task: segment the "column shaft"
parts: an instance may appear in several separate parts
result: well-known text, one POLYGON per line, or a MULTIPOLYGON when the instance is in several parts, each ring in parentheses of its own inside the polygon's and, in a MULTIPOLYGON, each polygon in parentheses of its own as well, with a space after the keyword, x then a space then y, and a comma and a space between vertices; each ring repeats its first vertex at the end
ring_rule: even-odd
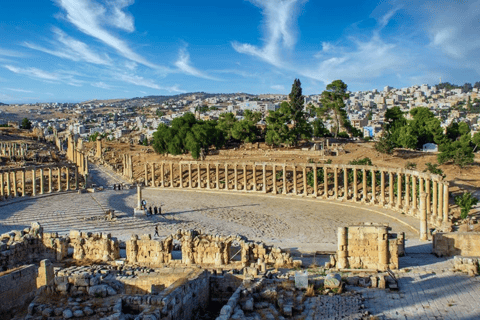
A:
POLYGON ((267 191, 267 187, 266 170, 266 166, 265 164, 261 165, 263 166, 263 193, 266 193, 267 191))
POLYGON ((217 163, 215 164, 216 172, 216 188, 218 191, 219 187, 220 180, 219 177, 219 164, 217 163))
POLYGON ((188 165, 189 182, 189 188, 192 188, 192 166, 190 162, 188 165))
POLYGON ((420 240, 428 240, 427 227, 427 223, 426 202, 426 193, 421 191, 420 196, 420 240))
POLYGON ((353 200, 356 202, 358 199, 358 184, 357 169, 355 166, 353 169, 353 185, 354 193, 353 200))
POLYGON ((243 176, 243 191, 245 192, 249 191, 247 189, 247 182, 248 184, 247 177, 247 171, 246 166, 244 163, 242 168, 243 176))
POLYGON ((328 171, 326 166, 323 167, 324 177, 324 192, 323 196, 324 198, 328 198, 328 171))
POLYGON ((294 165, 292 167, 293 169, 293 173, 294 195, 297 195, 298 194, 297 189, 297 177, 296 166, 294 165))
MULTIPOLYGON (((43 168, 40 168, 40 194, 44 194, 44 172, 43 168)), ((68 189, 68 167, 67 169, 67 191, 68 189)))
POLYGON ((343 193, 344 200, 348 200, 348 168, 344 166, 343 165, 343 170, 344 194, 343 193))
POLYGON ((402 178, 401 173, 397 172, 397 198, 396 209, 398 209, 398 211, 401 207, 402 197, 402 178))
POLYGON ((183 188, 184 187, 183 182, 183 164, 181 163, 179 163, 179 170, 180 174, 179 172, 180 178, 180 188, 183 188))
POLYGON ((394 188, 393 177, 393 173, 391 172, 389 172, 389 207, 393 207, 394 203, 394 191, 393 193, 394 188))
POLYGON ((276 179, 276 167, 274 163, 272 166, 272 173, 273 189, 273 194, 277 194, 277 190, 276 186, 277 188, 276 179))
POLYGON ((443 222, 446 223, 449 221, 449 216, 448 218, 449 210, 449 187, 448 183, 444 183, 443 186, 443 193, 444 191, 443 199, 444 203, 443 208, 443 222))
POLYGON ((174 171, 173 162, 170 162, 170 187, 174 188, 174 171))
POLYGON ((59 192, 62 191, 61 180, 61 167, 59 167, 58 170, 58 190, 59 192))
POLYGON ((286 177, 286 170, 287 170, 285 165, 283 165, 283 192, 281 193, 286 194, 287 194, 287 190, 286 177))
MULTIPOLYGON (((22 196, 25 197, 26 195, 25 188, 26 190, 25 181, 26 179, 25 175, 26 177, 25 169, 23 169, 21 173, 22 183, 22 196)), ((2 180, 2 184, 1 188, 3 189, 3 182, 2 180)))
POLYGON ((36 169, 34 169, 36 168, 32 169, 32 196, 36 196, 36 169))
POLYGON ((256 165, 254 164, 252 164, 253 176, 253 191, 257 191, 257 182, 256 169, 256 165))
POLYGON ((367 180, 366 171, 364 167, 362 170, 362 191, 363 195, 362 197, 362 201, 365 202, 367 201, 367 192, 368 194, 367 185, 367 180))
POLYGON ((205 164, 207 165, 207 189, 210 189, 210 182, 211 184, 210 175, 210 165, 209 163, 205 164))
MULTIPOLYGON (((47 192, 52 193, 52 183, 53 178, 52 167, 50 167, 49 170, 49 191, 47 192)), ((77 168, 79 167, 75 166, 75 172, 76 178, 75 178, 77 181, 77 171, 78 173, 77 168)), ((78 188, 79 187, 75 188, 78 189, 78 188)))
POLYGON ((318 195, 318 180, 317 165, 315 164, 312 169, 313 169, 314 186, 314 197, 317 197, 318 195))
POLYGON ((382 207, 385 203, 385 175, 383 170, 380 171, 381 183, 381 189, 380 196, 382 207))
POLYGON ((334 199, 338 199, 338 167, 336 166, 335 165, 333 169, 334 177, 334 199))

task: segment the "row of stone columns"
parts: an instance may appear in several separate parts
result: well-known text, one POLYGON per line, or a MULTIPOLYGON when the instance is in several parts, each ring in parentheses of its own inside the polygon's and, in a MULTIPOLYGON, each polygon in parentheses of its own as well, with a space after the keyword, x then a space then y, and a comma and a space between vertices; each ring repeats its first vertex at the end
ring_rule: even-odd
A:
POLYGON ((0 198, 3 199, 21 196, 26 196, 26 189, 27 185, 26 178, 26 172, 31 171, 31 196, 41 195, 47 193, 66 191, 79 188, 78 167, 65 167, 49 167, 13 169, 6 171, 0 171, 0 198), (57 182, 54 186, 53 179, 55 172, 57 177, 57 182), (62 179, 62 169, 67 178, 62 179), (69 179, 72 172, 74 176, 73 181, 69 179), (37 174, 40 181, 37 186, 37 174), (47 190, 45 189, 45 185, 48 180, 47 190), (65 184, 65 188, 62 188, 62 183, 65 184))
POLYGON ((2 142, 4 143, 0 143, 0 155, 11 158, 14 157, 25 157, 26 153, 28 149, 28 145, 26 144, 22 144, 14 143, 2 142))
POLYGON ((248 190, 248 183, 254 181, 251 191, 290 194, 358 202, 385 207, 411 215, 418 216, 422 215, 421 194, 425 193, 425 206, 426 218, 431 225, 440 226, 448 222, 449 198, 449 184, 438 176, 403 170, 363 166, 322 165, 312 164, 303 165, 299 164, 251 163, 215 163, 193 162, 163 162, 144 164, 145 184, 153 187, 162 186, 176 187, 175 181, 179 182, 178 187, 199 188, 211 189, 212 185, 217 189, 244 191, 248 190), (243 177, 243 181, 238 180, 240 172, 243 177), (219 177, 223 171, 224 181, 219 177), (319 174, 324 176, 322 182, 319 178, 319 174), (308 177, 314 181, 308 184, 308 177), (260 177, 262 182, 260 187, 258 181, 260 177), (239 188, 239 182, 244 185, 239 188), (184 181, 185 173, 187 182, 184 181), (177 169, 177 177, 174 169, 177 169), (280 172, 281 178, 277 177, 280 172))

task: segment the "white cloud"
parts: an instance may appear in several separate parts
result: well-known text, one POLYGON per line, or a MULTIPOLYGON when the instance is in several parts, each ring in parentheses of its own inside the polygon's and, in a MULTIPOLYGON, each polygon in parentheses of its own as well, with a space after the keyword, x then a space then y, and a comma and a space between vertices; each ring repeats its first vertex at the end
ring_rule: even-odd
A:
POLYGON ((250 2, 263 10, 265 35, 266 40, 263 47, 259 48, 250 44, 243 44, 236 42, 232 43, 233 48, 238 52, 255 56, 275 66, 282 67, 281 49, 290 49, 294 46, 296 39, 293 29, 296 16, 297 16, 299 5, 305 2, 304 0, 250 0, 250 2))
POLYGON ((5 89, 16 92, 29 93, 34 93, 33 91, 21 89, 13 88, 5 88, 5 89))
POLYGON ((106 65, 110 65, 111 61, 107 55, 103 57, 92 51, 89 48, 86 44, 67 35, 61 30, 57 28, 54 28, 53 31, 56 35, 57 41, 57 47, 53 50, 48 49, 38 45, 27 42, 24 43, 25 46, 29 48, 47 53, 56 56, 74 61, 84 61, 95 64, 106 65))
POLYGON ((180 48, 178 60, 174 63, 176 67, 180 70, 185 73, 193 76, 210 80, 217 80, 218 82, 218 79, 210 76, 192 66, 190 60, 190 56, 186 49, 187 48, 182 48, 181 50, 180 48))
POLYGON ((15 57, 22 57, 25 55, 21 53, 20 52, 6 49, 4 49, 0 48, 0 56, 15 57))
POLYGON ((14 73, 19 74, 25 75, 31 78, 43 80, 48 82, 52 81, 55 82, 61 82, 70 85, 80 87, 83 83, 83 81, 75 79, 72 75, 66 73, 60 72, 49 72, 36 68, 32 67, 28 68, 23 68, 17 67, 10 65, 4 65, 4 67, 14 73))
POLYGON ((286 90, 284 86, 282 85, 273 85, 269 88, 271 88, 278 92, 285 92, 286 90))
POLYGON ((108 2, 108 7, 111 9, 112 13, 111 19, 109 19, 109 23, 114 26, 118 28, 122 29, 126 31, 132 32, 135 30, 133 17, 129 14, 124 12, 123 9, 133 4, 135 0, 116 0, 108 2))
POLYGON ((136 85, 158 90, 165 90, 171 92, 175 92, 184 93, 185 91, 179 89, 178 86, 174 86, 166 87, 160 86, 157 84, 152 80, 143 78, 143 77, 135 75, 127 74, 116 74, 115 78, 122 81, 136 85))
POLYGON ((105 82, 94 82, 96 83, 91 83, 91 85, 98 88, 110 90, 114 88, 113 87, 104 83, 105 82))
POLYGON ((47 80, 57 81, 61 80, 61 78, 58 74, 52 73, 47 72, 36 68, 19 68, 14 66, 8 65, 4 65, 4 67, 12 72, 19 74, 21 74, 40 79, 47 80))
POLYGON ((96 2, 89 0, 56 0, 60 7, 64 9, 66 13, 66 19, 84 33, 99 40, 117 51, 121 55, 128 59, 151 68, 166 72, 172 71, 168 68, 154 64, 132 50, 126 42, 111 33, 102 26, 105 24, 114 24, 117 28, 119 23, 126 23, 121 29, 129 31, 133 31, 133 18, 127 14, 122 15, 122 9, 132 2, 126 1, 109 2, 109 10, 96 2))

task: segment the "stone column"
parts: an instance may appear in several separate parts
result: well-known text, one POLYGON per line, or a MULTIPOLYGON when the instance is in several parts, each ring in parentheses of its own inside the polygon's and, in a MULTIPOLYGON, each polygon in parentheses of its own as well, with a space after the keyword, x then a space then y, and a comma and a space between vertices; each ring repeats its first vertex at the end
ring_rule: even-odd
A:
POLYGON ((438 185, 437 181, 434 180, 432 181, 433 185, 433 190, 432 211, 432 222, 433 220, 436 224, 437 217, 438 203, 438 185))
MULTIPOLYGON (((52 193, 52 189, 53 179, 52 167, 49 167, 49 189, 48 193, 52 193)), ((75 166, 75 178, 77 184, 77 166, 75 166)), ((75 188, 78 189, 78 188, 79 187, 75 188)))
POLYGON ((448 182, 447 182, 443 184, 443 194, 444 192, 443 199, 444 203, 443 208, 443 222, 446 223, 449 221, 449 216, 448 218, 449 210, 449 186, 448 182))
POLYGON ((391 207, 393 207, 394 203, 394 191, 393 193, 394 188, 393 177, 393 173, 391 172, 389 172, 389 202, 388 206, 391 207))
POLYGON ((254 164, 252 164, 253 180, 253 191, 257 191, 257 182, 256 169, 256 165, 254 164))
POLYGON ((362 181, 362 194, 363 192, 362 202, 367 202, 367 193, 368 195, 367 188, 367 180, 366 171, 364 167, 362 170, 362 176, 363 174, 362 181))
POLYGON ((16 197, 18 196, 17 185, 17 175, 15 169, 13 172, 12 170, 13 176, 13 196, 16 197))
POLYGON ((293 179, 294 195, 297 195, 298 194, 297 189, 297 175, 296 166, 294 165, 292 166, 293 170, 293 179))
POLYGON ((337 265, 338 269, 343 269, 348 267, 347 250, 347 228, 345 227, 339 227, 338 230, 338 252, 337 250, 338 258, 337 265))
POLYGON ((192 188, 192 166, 190 162, 188 165, 189 182, 189 188, 192 188))
POLYGON ((32 196, 36 196, 36 168, 33 168, 32 171, 32 196))
POLYGON ((11 195, 11 176, 10 178, 11 173, 9 170, 7 173, 7 197, 10 197, 11 195))
POLYGON ((369 201, 373 204, 375 204, 376 200, 376 174, 375 169, 372 169, 371 171, 372 179, 372 183, 371 188, 372 186, 371 201, 369 201))
POLYGON ((438 182, 438 213, 437 220, 439 225, 441 225, 443 221, 443 184, 442 182, 438 182))
POLYGON ((170 162, 170 187, 173 188, 174 186, 174 171, 173 162, 170 162))
POLYGON ((238 165, 239 164, 235 163, 234 172, 234 181, 235 187, 234 185, 234 190, 238 190, 238 165))
POLYGON ((183 188, 184 187, 183 182, 183 164, 181 163, 179 163, 180 180, 180 188, 183 188))
MULTIPOLYGON (((26 195, 25 188, 26 190, 25 182, 26 178, 25 180, 26 173, 24 168, 21 172, 22 186, 22 197, 25 197, 26 195)), ((3 181, 1 182, 2 184, 2 191, 3 189, 3 181)), ((0 177, 2 176, 1 174, 0 177)), ((3 192, 2 193, 3 195, 3 192)))
POLYGON ((145 186, 148 186, 148 165, 146 162, 144 165, 144 172, 145 178, 144 176, 145 186))
POLYGON ((381 189, 380 196, 382 207, 385 203, 385 175, 383 170, 380 170, 381 184, 381 189))
POLYGON ((418 208, 417 199, 417 177, 414 175, 412 175, 412 210, 414 214, 416 212, 418 208))
POLYGON ((217 163, 215 164, 216 172, 216 189, 219 190, 219 185, 220 181, 219 176, 219 164, 217 163))
POLYGON ((140 184, 137 184, 137 209, 140 209, 142 206, 142 192, 140 184))
POLYGON ((262 165, 263 173, 263 193, 267 193, 267 188, 266 171, 266 164, 264 164, 262 165))
POLYGON ((201 187, 201 164, 199 163, 197 163, 198 179, 198 189, 202 188, 201 187))
POLYGON ((427 214, 427 218, 428 220, 428 216, 431 215, 431 196, 430 183, 430 179, 426 179, 425 182, 425 192, 427 196, 426 206, 427 214))
POLYGON ((406 185, 405 192, 405 198, 404 211, 407 212, 409 211, 410 207, 410 176, 407 174, 405 174, 405 181, 406 185))
POLYGON ((152 187, 156 187, 155 176, 155 163, 151 163, 151 173, 152 171, 151 175, 152 179, 151 184, 152 187))
POLYGON ((282 193, 285 194, 287 194, 287 190, 286 177, 286 165, 283 165, 283 189, 282 193))
POLYGON ((161 164, 161 185, 164 189, 165 185, 165 164, 163 161, 161 164))
POLYGON ((211 184, 210 175, 210 165, 209 163, 205 164, 207 165, 207 189, 210 189, 210 182, 211 184))
POLYGON ((225 164, 225 174, 224 172, 225 178, 225 190, 229 190, 229 185, 228 187, 229 182, 228 177, 228 164, 225 164))
POLYGON ((0 196, 4 197, 4 172, 1 172, 0 175, 0 196))
POLYGON ((277 194, 277 190, 276 186, 277 188, 276 181, 276 166, 274 163, 272 166, 272 172, 273 188, 273 194, 277 194))
POLYGON ((377 269, 378 269, 385 272, 388 267, 388 237, 387 228, 385 227, 379 227, 378 230, 378 264, 377 269))
MULTIPOLYGON (((75 175, 75 190, 78 190, 79 189, 78 168, 76 165, 74 169, 75 175)), ((50 175, 51 173, 51 167, 50 169, 50 175)))
MULTIPOLYGON (((40 168, 40 194, 44 194, 44 172, 43 168, 40 168)), ((68 189, 68 167, 67 169, 67 191, 68 189)))
POLYGON ((425 192, 424 183, 424 179, 421 177, 419 177, 419 193, 424 192, 425 192))
POLYGON ((58 191, 60 192, 62 191, 61 180, 61 167, 58 167, 58 191))
POLYGON ((344 200, 348 200, 348 168, 344 166, 343 166, 344 190, 344 196, 343 194, 344 200))
MULTIPOLYGON (((69 191, 70 189, 70 179, 69 172, 69 168, 67 165, 66 170, 66 190, 69 191)), ((43 177, 43 173, 42 171, 44 170, 41 170, 41 173, 43 177)))
POLYGON ((338 199, 338 166, 334 166, 333 168, 334 178, 334 199, 338 199))
POLYGON ((102 145, 101 138, 99 137, 97 137, 96 144, 96 155, 94 155, 98 158, 101 158, 102 156, 102 145))
POLYGON ((427 227, 427 222, 426 201, 426 193, 421 191, 420 196, 420 240, 428 240, 427 227))
POLYGON ((355 166, 353 169, 353 181, 354 197, 354 202, 358 201, 358 188, 357 169, 355 166))
POLYGON ((246 164, 243 164, 242 168, 243 176, 243 191, 245 192, 249 191, 247 189, 247 173, 246 164))
POLYGON ((397 196, 396 209, 400 211, 402 199, 402 177, 400 172, 397 172, 397 196))
POLYGON ((316 198, 318 195, 318 181, 317 166, 315 163, 312 169, 315 171, 313 171, 314 183, 314 197, 316 198))

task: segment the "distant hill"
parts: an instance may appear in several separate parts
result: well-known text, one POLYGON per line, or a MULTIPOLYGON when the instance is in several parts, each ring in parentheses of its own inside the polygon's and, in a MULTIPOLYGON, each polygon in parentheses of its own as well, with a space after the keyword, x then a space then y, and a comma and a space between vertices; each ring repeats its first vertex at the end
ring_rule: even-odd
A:
POLYGON ((0 101, 0 106, 8 106, 8 104, 2 103, 0 101))

